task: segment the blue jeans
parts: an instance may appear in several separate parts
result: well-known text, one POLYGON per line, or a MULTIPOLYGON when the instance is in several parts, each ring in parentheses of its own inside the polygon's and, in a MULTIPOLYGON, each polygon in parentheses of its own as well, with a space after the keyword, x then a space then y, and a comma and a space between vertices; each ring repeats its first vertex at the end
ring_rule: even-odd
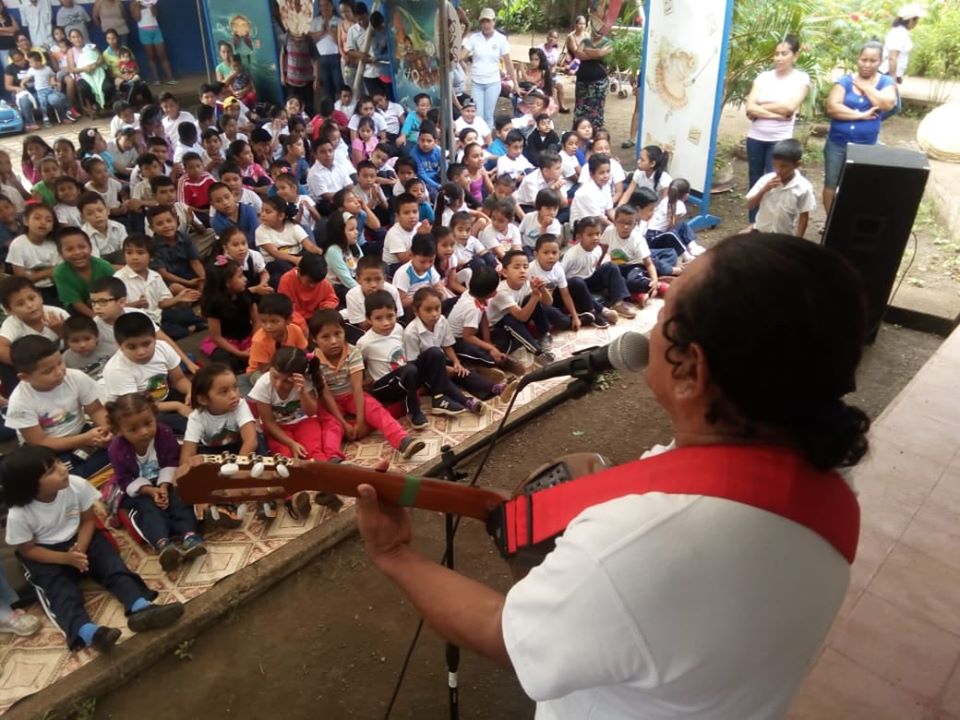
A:
POLYGON ((494 118, 497 101, 500 95, 501 89, 501 84, 499 80, 496 82, 487 84, 474 82, 471 90, 472 96, 476 104, 476 113, 478 117, 482 117, 490 128, 494 128, 494 118))
MULTIPOLYGON (((748 137, 747 142, 749 191, 763 175, 772 171, 772 154, 775 141, 763 141, 748 137)), ((749 210, 749 219, 751 223, 755 220, 759 207, 749 210)))
POLYGON ((334 99, 338 96, 340 87, 344 84, 341 68, 341 58, 338 53, 319 55, 318 71, 323 90, 327 97, 334 99))
POLYGON ((824 159, 825 163, 824 174, 824 187, 830 189, 834 189, 838 186, 841 173, 846 160, 847 146, 834 142, 828 138, 824 146, 824 159))
MULTIPOLYGON (((44 97, 39 99, 41 119, 45 110, 49 118, 49 110, 52 109, 56 112, 61 121, 66 117, 67 107, 66 99, 64 95, 50 88, 49 91, 44 93, 44 97)), ((23 118, 25 124, 36 124, 36 120, 35 113, 36 109, 30 98, 24 93, 17 93, 17 104, 23 118)))

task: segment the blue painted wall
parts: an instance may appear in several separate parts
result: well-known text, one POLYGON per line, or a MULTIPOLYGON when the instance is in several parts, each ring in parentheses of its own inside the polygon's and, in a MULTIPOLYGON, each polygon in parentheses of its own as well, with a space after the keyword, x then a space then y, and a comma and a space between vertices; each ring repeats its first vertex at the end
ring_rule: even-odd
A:
MULTIPOLYGON (((205 19, 202 25, 197 12, 198 0, 160 0, 160 24, 168 53, 175 75, 203 74, 207 71, 204 61, 203 42, 206 38, 205 19)), ((138 62, 145 72, 148 68, 146 56, 137 36, 136 23, 130 18, 127 3, 124 3, 128 24, 131 29, 130 45, 135 52, 138 62)), ((91 21, 90 26, 91 39, 102 49, 106 47, 103 36, 98 27, 91 21)), ((18 7, 12 7, 17 3, 9 2, 7 11, 20 22, 18 7)), ((92 16, 93 3, 79 2, 88 12, 92 16)), ((60 3, 55 3, 53 10, 54 18, 60 3)), ((199 0, 201 11, 205 4, 204 0, 199 0)), ((208 47, 208 61, 212 58, 208 47)), ((212 77, 213 67, 211 63, 210 70, 212 77)))

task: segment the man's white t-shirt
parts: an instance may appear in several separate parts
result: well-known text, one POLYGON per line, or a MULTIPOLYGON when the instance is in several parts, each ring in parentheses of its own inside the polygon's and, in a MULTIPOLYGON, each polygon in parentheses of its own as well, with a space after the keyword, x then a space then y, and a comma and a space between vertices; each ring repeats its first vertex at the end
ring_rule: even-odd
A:
POLYGON ((691 495, 654 493, 631 495, 588 508, 570 523, 553 552, 508 592, 501 619, 506 650, 525 692, 538 702, 536 720, 564 720, 638 718, 646 720, 765 720, 785 717, 793 697, 838 612, 850 582, 850 565, 834 548, 809 529, 771 513, 728 500, 691 495))
POLYGON ((71 540, 76 534, 79 528, 81 514, 93 506, 100 498, 100 494, 87 480, 75 475, 69 475, 69 486, 59 491, 55 499, 49 503, 35 500, 24 506, 9 507, 6 527, 6 543, 11 546, 18 545, 32 541, 38 544, 51 545, 71 540))
MULTIPOLYGON (((757 231, 795 235, 800 213, 811 212, 816 208, 816 197, 811 183, 797 171, 792 179, 785 185, 771 189, 761 199, 754 226, 757 231)), ((763 175, 745 196, 748 201, 758 194, 761 190, 776 174, 772 172, 763 175)))
POLYGON ((39 426, 45 436, 60 438, 68 437, 78 434, 85 424, 85 407, 100 399, 100 388, 94 380, 79 370, 67 369, 63 381, 50 391, 38 391, 26 381, 20 382, 10 395, 6 418, 6 427, 18 430, 39 426))
POLYGON ((103 372, 103 381, 107 390, 108 400, 113 400, 122 395, 130 393, 147 392, 155 401, 160 402, 166 399, 169 393, 168 373, 179 367, 181 359, 166 341, 157 340, 154 355, 147 363, 141 364, 129 360, 123 353, 118 351, 107 363, 103 372))

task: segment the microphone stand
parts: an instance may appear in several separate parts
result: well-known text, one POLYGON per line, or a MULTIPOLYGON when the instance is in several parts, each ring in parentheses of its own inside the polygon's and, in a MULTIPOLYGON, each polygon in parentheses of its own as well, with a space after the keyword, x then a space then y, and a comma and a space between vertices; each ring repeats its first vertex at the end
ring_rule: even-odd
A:
MULTIPOLYGON (((453 720, 459 720, 459 704, 458 671, 460 659, 460 648, 451 642, 447 642, 445 651, 448 675, 449 718, 453 720)), ((456 469, 456 457, 450 445, 445 445, 440 448, 445 478, 451 482, 456 483, 467 478, 467 473, 456 469)), ((455 516, 447 512, 444 516, 445 524, 445 566, 450 569, 454 569, 455 516)))

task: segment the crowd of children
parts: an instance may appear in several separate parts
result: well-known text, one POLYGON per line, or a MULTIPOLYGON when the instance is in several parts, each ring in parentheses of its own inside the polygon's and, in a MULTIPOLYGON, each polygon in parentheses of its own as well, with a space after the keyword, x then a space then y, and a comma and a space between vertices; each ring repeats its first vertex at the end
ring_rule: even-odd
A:
MULTIPOLYGON (((527 114, 485 125, 465 97, 443 184, 437 111, 422 94, 408 114, 381 91, 353 102, 348 89, 311 119, 296 96, 258 120, 239 69, 222 70, 229 82, 204 85, 196 114, 183 111, 171 93, 139 111, 118 102, 109 140, 92 128, 50 146, 36 134, 24 138, 20 180, 0 151, 0 253, 9 273, 0 280, 0 360, 6 428, 15 431, 23 448, 6 459, 3 479, 10 515, 6 532, 72 647, 110 647, 120 631, 95 626, 83 611, 75 578, 87 571, 122 599, 134 628, 156 627, 176 619, 180 607, 150 605, 151 594, 92 526, 94 493, 83 479, 111 464, 116 502, 168 571, 206 551, 194 509, 180 501, 175 481, 198 453, 256 451, 330 462, 344 461, 343 443, 378 431, 406 459, 426 446, 396 419, 405 415, 413 432, 430 424, 426 414, 482 413, 489 398, 509 399, 530 355, 538 365, 552 362, 553 334, 630 318, 703 250, 685 220, 688 182, 667 175, 668 153, 656 146, 644 147, 630 176, 610 153, 610 134, 584 120, 559 135, 536 92, 526 98, 527 114), (177 342, 194 333, 203 333, 199 357, 186 354, 177 342)), ((803 233, 810 206, 798 168, 800 152, 787 141, 774 150, 774 169, 747 195, 761 225, 803 233)), ((237 507, 208 507, 205 519, 237 523, 237 507)), ((301 492, 286 501, 294 519, 308 514, 311 499, 301 492)), ((260 510, 269 518, 278 508, 266 503, 260 510)))

